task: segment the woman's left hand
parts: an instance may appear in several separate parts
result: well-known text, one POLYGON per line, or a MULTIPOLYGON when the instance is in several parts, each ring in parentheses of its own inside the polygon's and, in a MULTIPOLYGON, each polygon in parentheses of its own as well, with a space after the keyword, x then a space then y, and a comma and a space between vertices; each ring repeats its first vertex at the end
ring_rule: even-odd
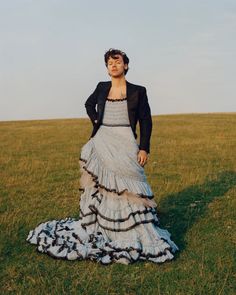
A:
POLYGON ((144 150, 139 150, 138 154, 137 158, 138 156, 138 161, 141 166, 143 166, 147 163, 148 157, 148 155, 146 151, 144 150))

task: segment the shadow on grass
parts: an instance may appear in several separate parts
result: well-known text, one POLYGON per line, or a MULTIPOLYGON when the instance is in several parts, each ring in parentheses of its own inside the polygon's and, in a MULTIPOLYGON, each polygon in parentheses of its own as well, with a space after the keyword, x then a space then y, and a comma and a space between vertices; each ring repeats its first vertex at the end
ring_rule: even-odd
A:
POLYGON ((215 176, 217 178, 211 181, 209 175, 203 184, 195 185, 189 187, 177 193, 172 194, 168 195, 160 202, 160 206, 165 213, 164 214, 160 212, 160 227, 169 230, 172 236, 171 237, 178 246, 180 250, 177 255, 186 247, 185 242, 185 235, 189 228, 206 213, 208 206, 215 198, 223 196, 228 191, 236 185, 236 173, 233 171, 225 171, 215 176))

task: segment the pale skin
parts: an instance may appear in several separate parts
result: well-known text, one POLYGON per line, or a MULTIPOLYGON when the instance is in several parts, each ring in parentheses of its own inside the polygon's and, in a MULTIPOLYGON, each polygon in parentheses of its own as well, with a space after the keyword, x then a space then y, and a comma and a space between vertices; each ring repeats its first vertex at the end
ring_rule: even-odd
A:
MULTIPOLYGON (((126 83, 124 71, 128 68, 128 65, 124 63, 123 59, 121 55, 118 54, 115 56, 119 58, 114 60, 111 56, 109 59, 107 65, 108 74, 112 77, 111 78, 112 85, 108 95, 108 97, 113 98, 122 98, 126 97, 126 83)), ((148 157, 148 153, 144 150, 139 150, 138 154, 137 155, 137 159, 140 165, 143 166, 147 163, 148 157)))

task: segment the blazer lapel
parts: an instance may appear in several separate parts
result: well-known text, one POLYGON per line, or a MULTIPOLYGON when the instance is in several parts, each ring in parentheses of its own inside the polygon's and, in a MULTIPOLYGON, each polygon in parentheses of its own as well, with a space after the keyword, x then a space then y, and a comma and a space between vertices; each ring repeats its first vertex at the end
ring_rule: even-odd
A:
MULTIPOLYGON (((127 106, 129 118, 131 121, 131 108, 134 108, 138 99, 136 88, 131 83, 126 80, 126 88, 127 106)), ((100 119, 99 117, 100 121, 102 117, 104 112, 105 105, 106 99, 108 96, 110 89, 112 85, 111 81, 108 81, 103 84, 103 87, 98 97, 98 103, 100 111, 100 119)))
MULTIPOLYGON (((108 81, 104 84, 103 89, 101 95, 99 95, 100 100, 102 99, 104 102, 104 104, 109 93, 110 89, 112 85, 111 81, 108 81)), ((134 89, 133 88, 131 83, 130 83, 126 80, 125 79, 126 83, 126 92, 127 102, 129 102, 131 98, 132 100, 132 95, 131 95, 134 89)))

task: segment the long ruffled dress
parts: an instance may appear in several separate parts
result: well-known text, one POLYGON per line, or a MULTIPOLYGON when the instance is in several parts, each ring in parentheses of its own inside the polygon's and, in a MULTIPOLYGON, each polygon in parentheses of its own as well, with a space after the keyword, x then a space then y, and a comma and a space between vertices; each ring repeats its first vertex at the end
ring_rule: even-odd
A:
POLYGON ((69 217, 64 219, 47 221, 38 225, 35 229, 30 231, 26 240, 32 244, 36 244, 39 252, 46 253, 55 258, 62 258, 70 260, 76 260, 88 259, 105 264, 109 264, 113 262, 127 264, 142 260, 146 260, 156 263, 161 263, 174 258, 174 253, 180 248, 171 240, 169 231, 160 228, 153 193, 145 175, 144 169, 137 160, 137 155, 139 148, 129 123, 126 98, 116 100, 107 98, 104 112, 103 121, 96 134, 82 147, 79 161, 81 174, 80 185, 81 196, 80 201, 79 219, 69 217))

